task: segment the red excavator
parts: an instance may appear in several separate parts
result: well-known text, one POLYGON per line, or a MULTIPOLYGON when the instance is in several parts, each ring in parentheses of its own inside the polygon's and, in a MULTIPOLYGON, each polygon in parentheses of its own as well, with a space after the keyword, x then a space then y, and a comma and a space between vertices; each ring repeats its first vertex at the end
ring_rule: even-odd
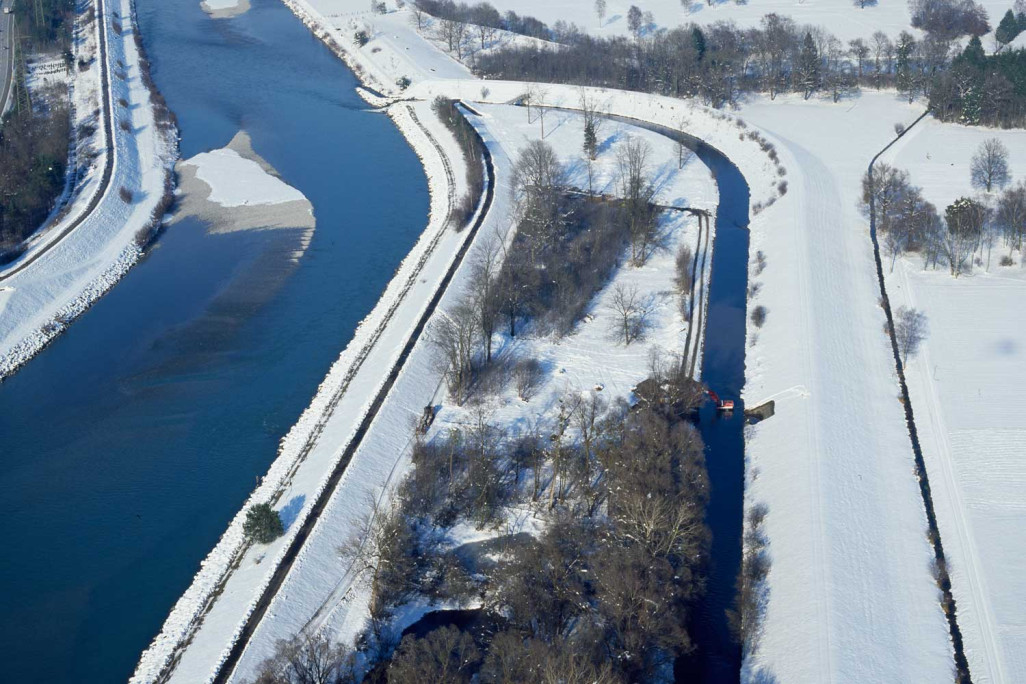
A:
POLYGON ((708 395, 716 405, 717 410, 726 411, 733 411, 734 407, 734 400, 723 400, 718 396, 716 392, 708 388, 707 393, 708 395))

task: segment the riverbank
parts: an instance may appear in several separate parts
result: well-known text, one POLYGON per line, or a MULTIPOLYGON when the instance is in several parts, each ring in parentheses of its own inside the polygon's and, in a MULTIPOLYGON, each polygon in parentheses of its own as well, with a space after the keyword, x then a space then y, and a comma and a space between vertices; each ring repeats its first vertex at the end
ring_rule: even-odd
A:
MULTIPOLYGON (((99 47, 95 56, 99 74, 92 67, 78 74, 84 83, 98 78, 99 89, 96 98, 99 120, 92 120, 93 94, 87 86, 76 94, 76 125, 92 123, 101 139, 92 151, 101 153, 84 177, 76 180, 76 195, 65 214, 35 240, 26 253, 0 271, 0 286, 5 294, 4 316, 0 320, 0 380, 10 375, 64 331, 70 323, 120 280, 143 254, 136 235, 150 224, 166 192, 167 179, 178 150, 175 130, 161 123, 143 75, 144 59, 134 38, 136 27, 132 0, 99 0, 94 24, 99 47)), ((91 155, 88 146, 78 151, 87 158, 91 155)))
POLYGON ((450 206, 464 179, 457 143, 438 121, 433 132, 417 123, 433 119, 429 104, 394 106, 388 113, 423 162, 428 178, 431 208, 427 226, 410 254, 404 259, 375 307, 357 328, 352 340, 334 363, 305 412, 281 442, 277 458, 206 560, 183 597, 177 602, 159 634, 140 660, 132 681, 151 681, 165 675, 179 681, 202 681, 212 676, 231 641, 245 620, 287 548, 292 535, 301 526, 381 385, 386 381, 381 369, 391 367, 413 324, 466 235, 447 228, 450 206), (299 510, 286 535, 268 547, 254 548, 245 543, 242 528, 246 506, 257 502, 285 503, 299 501, 299 510), (182 650, 191 642, 200 646, 182 650))

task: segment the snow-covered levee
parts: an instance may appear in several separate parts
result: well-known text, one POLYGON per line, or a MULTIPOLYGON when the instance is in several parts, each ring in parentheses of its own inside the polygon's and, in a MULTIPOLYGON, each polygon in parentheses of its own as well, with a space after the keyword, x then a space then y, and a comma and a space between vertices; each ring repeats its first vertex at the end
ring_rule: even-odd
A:
POLYGON ((25 254, 0 270, 0 379, 11 373, 38 352, 127 272, 142 254, 136 235, 148 229, 165 193, 166 181, 178 150, 168 127, 159 122, 142 73, 142 59, 135 39, 134 12, 132 0, 98 0, 96 19, 84 27, 86 36, 76 47, 82 59, 93 59, 92 66, 75 77, 74 100, 75 127, 90 122, 97 130, 91 152, 98 155, 84 177, 77 180, 77 192, 66 209, 29 241, 25 254), (94 107, 100 116, 93 120, 94 107))

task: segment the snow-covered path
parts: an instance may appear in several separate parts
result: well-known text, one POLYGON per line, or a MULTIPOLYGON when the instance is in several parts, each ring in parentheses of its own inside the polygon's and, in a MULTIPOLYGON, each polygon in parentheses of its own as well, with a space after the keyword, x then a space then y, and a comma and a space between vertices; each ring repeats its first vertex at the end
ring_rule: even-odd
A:
POLYGON ((774 217, 754 221, 753 248, 764 250, 768 261, 758 301, 769 308, 769 317, 749 355, 746 401, 751 404, 781 390, 800 384, 807 392, 777 399, 776 416, 757 426, 749 440, 749 501, 768 504, 765 526, 772 564, 768 578, 769 594, 760 649, 747 664, 749 675, 770 674, 778 681, 947 681, 951 675, 951 646, 931 572, 925 519, 884 325, 869 238, 855 207, 859 168, 878 139, 880 148, 888 139, 886 125, 860 133, 850 145, 840 146, 809 121, 781 104, 750 107, 746 119, 763 127, 778 143, 793 186, 793 198, 770 210, 774 217), (793 141, 801 133, 807 145, 793 141))

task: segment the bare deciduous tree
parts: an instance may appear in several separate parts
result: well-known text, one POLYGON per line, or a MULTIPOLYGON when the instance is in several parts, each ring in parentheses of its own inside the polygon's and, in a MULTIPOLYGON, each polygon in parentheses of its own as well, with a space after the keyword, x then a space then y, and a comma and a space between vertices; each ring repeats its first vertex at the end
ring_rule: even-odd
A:
POLYGON ((627 14, 627 23, 628 29, 634 36, 636 40, 640 39, 643 26, 643 12, 635 5, 631 5, 627 14))
POLYGON ((632 285, 617 284, 614 288, 610 308, 614 315, 614 329, 618 339, 628 346, 642 336, 647 308, 643 298, 636 286, 632 285))
POLYGON ((1023 251, 1023 240, 1026 235, 1026 182, 1020 182, 1019 184, 1005 190, 999 201, 996 216, 996 222, 1003 231, 1005 240, 1009 248, 1009 255, 1013 249, 1023 251))
POLYGON ((473 295, 473 305, 478 317, 477 322, 485 351, 485 362, 490 363, 492 359, 492 340, 498 324, 500 313, 500 297, 496 291, 499 260, 498 256, 499 250, 495 240, 490 240, 483 245, 473 266, 471 274, 471 291, 473 295))
POLYGON ((544 377, 544 369, 541 364, 535 358, 519 360, 513 367, 512 376, 515 388, 518 396, 521 400, 526 401, 531 399, 544 377))
POLYGON ((344 643, 332 643, 321 635, 308 636, 300 634, 288 640, 277 640, 274 655, 263 661, 258 672, 255 684, 347 684, 357 681, 353 669, 354 662, 353 655, 344 643))
POLYGON ((393 684, 425 684, 429 682, 445 682, 451 684, 469 684, 480 661, 480 654, 470 635, 452 626, 447 626, 433 631, 421 639, 412 634, 404 637, 388 669, 388 681, 393 684))
POLYGON ((461 405, 468 399, 473 378, 475 343, 478 333, 478 318, 474 307, 467 303, 460 303, 447 312, 441 312, 434 324, 434 333, 438 356, 438 365, 444 371, 450 395, 457 405, 461 405))
POLYGON ((631 241, 632 262, 636 265, 641 265, 646 261, 656 236, 656 228, 655 213, 651 203, 656 190, 647 176, 650 150, 647 142, 638 138, 630 137, 620 145, 617 151, 620 191, 627 214, 628 230, 631 241))
POLYGON ((987 139, 982 143, 973 157, 970 166, 972 186, 990 193, 994 187, 1003 188, 1011 180, 1008 165, 1008 150, 997 138, 987 139))
POLYGON ((683 169, 684 165, 688 162, 693 155, 693 153, 687 145, 687 130, 689 123, 687 117, 681 115, 676 122, 676 147, 678 158, 678 169, 683 169))
POLYGON ((902 360, 902 366, 906 363, 909 356, 915 354, 928 333, 928 324, 926 314, 913 308, 902 306, 896 311, 895 320, 895 335, 902 360))
POLYGON ((596 15, 598 19, 599 26, 601 29, 607 10, 607 5, 606 0, 595 0, 594 6, 594 10, 596 15))

